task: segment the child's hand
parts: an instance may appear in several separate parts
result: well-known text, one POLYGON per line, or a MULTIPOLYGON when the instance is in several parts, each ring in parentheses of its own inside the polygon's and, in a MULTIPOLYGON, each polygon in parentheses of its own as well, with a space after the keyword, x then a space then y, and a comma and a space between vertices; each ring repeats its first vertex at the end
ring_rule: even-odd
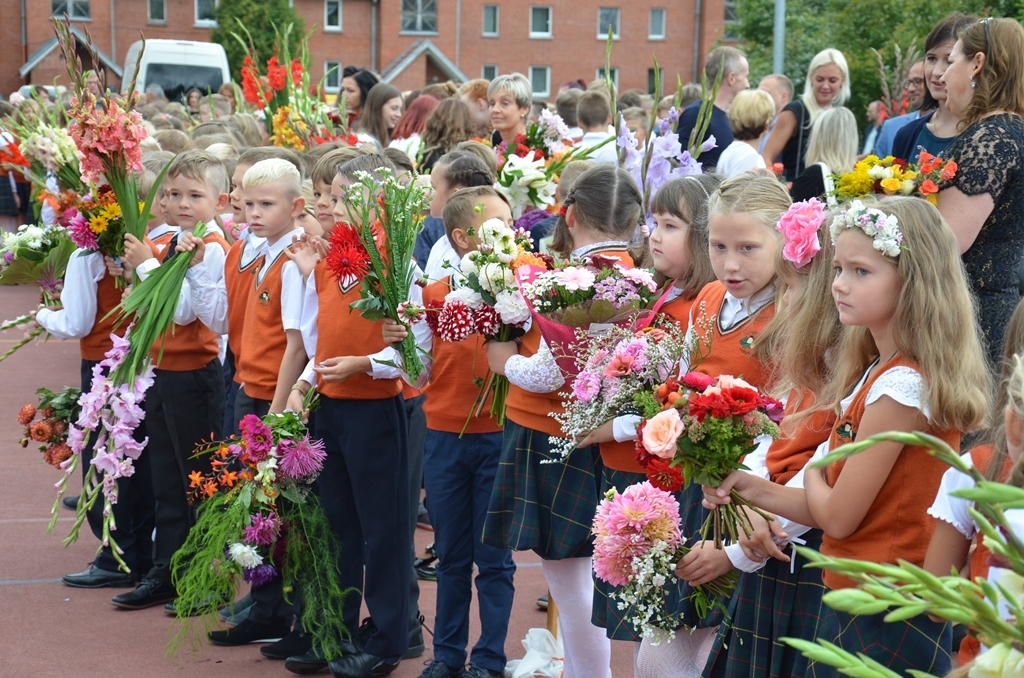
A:
POLYGON ((322 242, 321 238, 311 237, 305 234, 292 237, 292 244, 284 250, 287 257, 296 264, 303 278, 307 278, 321 259, 326 256, 326 249, 322 256, 315 242, 322 242))
POLYGON ((490 370, 496 374, 505 376, 505 365, 511 357, 519 354, 519 344, 514 341, 501 342, 494 341, 486 343, 486 348, 487 358, 490 370))
MULTIPOLYGON (((290 392, 287 400, 286 409, 298 413, 303 423, 307 423, 309 412, 304 406, 305 394, 294 388, 290 392)), ((307 390, 313 386, 301 379, 296 385, 305 385, 307 390)))
POLYGON ((784 562, 789 562, 790 558, 780 549, 773 539, 773 536, 786 540, 788 536, 782 528, 778 520, 767 521, 757 513, 748 509, 744 509, 747 516, 754 528, 749 538, 741 529, 739 542, 746 557, 755 561, 761 561, 768 557, 773 557, 784 562))
POLYGON ((688 554, 680 561, 675 570, 676 576, 694 586, 705 584, 726 574, 733 569, 732 564, 725 552, 714 548, 714 541, 702 541, 696 543, 688 554))
POLYGON ((112 257, 104 255, 103 259, 109 274, 113 277, 117 277, 125 273, 126 269, 122 266, 122 262, 112 257))
POLYGON ((371 369, 370 360, 367 356, 345 356, 327 359, 313 369, 328 383, 338 383, 343 382, 356 375, 368 373, 371 369))
POLYGON ((382 327, 382 333, 385 343, 389 345, 395 345, 401 343, 408 335, 408 331, 405 326, 390 318, 385 318, 382 327))
POLYGON ((746 481, 751 478, 750 474, 738 470, 732 472, 719 487, 715 487, 706 485, 702 486, 704 497, 702 502, 705 508, 714 509, 721 505, 725 505, 731 503, 730 493, 733 489, 742 495, 747 486, 746 481))
POLYGON ((136 269, 144 262, 153 257, 153 253, 150 247, 131 234, 125 234, 125 249, 124 260, 136 269))
POLYGON ((131 293, 132 291, 132 287, 128 286, 123 291, 121 297, 121 302, 123 303, 128 297, 131 293))
POLYGON ((189 268, 196 266, 204 260, 205 250, 205 244, 203 240, 188 233, 182 233, 179 238, 175 252, 194 252, 191 260, 189 264, 189 268))
POLYGON ((614 442, 614 438, 613 431, 614 421, 609 421, 591 433, 578 443, 577 448, 585 447, 596 444, 614 442))

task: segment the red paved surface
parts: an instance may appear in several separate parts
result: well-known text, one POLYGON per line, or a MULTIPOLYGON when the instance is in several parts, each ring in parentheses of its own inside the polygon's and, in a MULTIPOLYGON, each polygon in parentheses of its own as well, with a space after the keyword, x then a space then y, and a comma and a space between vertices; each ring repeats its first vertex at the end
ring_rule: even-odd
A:
MULTIPOLYGON (((59 479, 59 472, 42 462, 34 448, 22 449, 17 444, 21 431, 14 417, 22 404, 33 402, 35 389, 42 386, 54 389, 79 382, 79 356, 77 343, 52 341, 43 344, 26 346, 0 366, 0 473, 3 501, 0 508, 0 675, 4 678, 48 678, 112 676, 158 678, 169 676, 244 676, 251 678, 290 676, 281 663, 264 659, 255 645, 238 648, 207 647, 198 655, 164 656, 172 620, 160 608, 131 612, 115 609, 108 600, 121 590, 85 590, 66 587, 58 581, 63 574, 84 570, 92 558, 96 543, 86 528, 80 541, 64 549, 61 542, 71 524, 72 513, 63 509, 53 535, 44 534, 54 496, 51 485, 59 479)), ((506 648, 509 658, 523 656, 521 641, 529 628, 545 625, 545 615, 535 608, 535 599, 546 591, 538 559, 531 553, 517 554, 516 597, 506 648)), ((37 292, 27 288, 0 287, 0 320, 15 317, 36 304, 37 292)), ((613 676, 632 676, 632 647, 624 643, 613 643, 613 676)), ((425 656, 404 662, 393 675, 397 678, 416 678, 431 655, 429 635, 425 656)), ((421 609, 432 629, 437 585, 421 582, 421 609)), ((0 335, 0 354, 21 337, 15 331, 0 335)), ((417 529, 416 542, 421 549, 431 540, 431 533, 417 529)), ((475 639, 479 627, 474 609, 470 639, 475 639)))

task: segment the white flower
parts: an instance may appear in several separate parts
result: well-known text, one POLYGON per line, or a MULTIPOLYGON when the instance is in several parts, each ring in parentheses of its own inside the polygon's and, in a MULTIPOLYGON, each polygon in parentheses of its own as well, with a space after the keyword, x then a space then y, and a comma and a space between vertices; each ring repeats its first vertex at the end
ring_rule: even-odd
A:
POLYGON ((482 289, 495 295, 504 290, 513 287, 514 283, 514 275, 510 268, 498 263, 487 263, 481 267, 478 278, 482 289))
POLYGON ((467 277, 480 271, 476 262, 480 255, 479 252, 473 251, 466 254, 461 260, 459 268, 462 274, 467 277))
POLYGON ((479 228, 479 233, 481 242, 497 246, 498 244, 503 242, 507 239, 514 241, 514 232, 501 219, 493 218, 485 221, 479 228))
POLYGON ((530 312, 526 303, 521 294, 517 291, 502 291, 496 295, 495 309, 505 324, 516 325, 523 323, 530 318, 530 312))
POLYGON ((915 181, 907 179, 903 181, 899 192, 903 195, 908 195, 912 194, 915 188, 915 181))
POLYGON ((1004 643, 999 643, 977 657, 974 662, 968 674, 969 678, 1005 678, 1024 675, 1024 654, 1012 647, 1004 643))
POLYGON ((892 173, 891 169, 880 165, 872 166, 868 171, 868 175, 873 179, 877 181, 892 177, 892 173))
POLYGON ((230 545, 229 550, 229 555, 231 559, 243 568, 255 568, 263 563, 263 558, 254 547, 246 544, 236 542, 230 545))
POLYGON ((472 310, 476 310, 483 303, 483 299, 479 293, 468 287, 460 287, 449 292, 445 297, 445 301, 461 301, 472 310))

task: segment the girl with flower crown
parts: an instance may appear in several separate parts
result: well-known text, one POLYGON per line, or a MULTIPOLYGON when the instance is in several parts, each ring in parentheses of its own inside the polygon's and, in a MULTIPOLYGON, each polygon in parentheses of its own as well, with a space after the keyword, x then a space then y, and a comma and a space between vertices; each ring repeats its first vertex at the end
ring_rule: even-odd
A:
MULTIPOLYGON (((775 259, 776 271, 784 291, 779 312, 771 323, 783 326, 784 340, 777 366, 780 375, 775 394, 787 400, 781 438, 770 445, 762 469, 764 482, 802 487, 804 465, 821 444, 826 444, 836 417, 831 410, 814 410, 815 396, 827 382, 842 328, 831 292, 833 277, 832 247, 823 203, 813 199, 795 204, 783 215, 776 227, 786 240, 775 259)), ((803 677, 808 663, 801 653, 778 640, 784 636, 814 640, 823 589, 819 569, 804 568, 793 552, 783 552, 794 542, 816 549, 820 547, 822 531, 778 517, 771 523, 751 514, 757 528, 751 538, 741 538, 739 545, 743 556, 736 564, 743 571, 729 609, 730 623, 720 626, 704 675, 718 678, 728 676, 803 677)))
MULTIPOLYGON (((988 411, 988 370, 954 236, 932 204, 919 199, 895 196, 876 202, 852 201, 831 220, 835 275, 832 290, 844 332, 830 380, 816 395, 816 408, 838 414, 828 445, 830 451, 848 442, 886 431, 925 431, 957 448, 962 433, 982 426, 988 411)), ((718 488, 704 487, 705 501, 710 507, 726 503, 733 489, 757 506, 800 523, 823 529, 822 554, 887 563, 905 560, 921 566, 935 521, 927 513, 946 467, 923 448, 890 441, 823 469, 807 468, 802 489, 765 482, 748 473, 735 472, 718 488)), ((855 616, 825 607, 815 634, 854 654, 861 653, 899 673, 914 669, 942 675, 950 669, 951 628, 922 615, 904 621, 884 622, 884 614, 855 616)), ((822 578, 827 589, 854 587, 854 581, 827 571, 822 578)), ((812 662, 805 675, 817 677, 838 675, 835 669, 812 662)))

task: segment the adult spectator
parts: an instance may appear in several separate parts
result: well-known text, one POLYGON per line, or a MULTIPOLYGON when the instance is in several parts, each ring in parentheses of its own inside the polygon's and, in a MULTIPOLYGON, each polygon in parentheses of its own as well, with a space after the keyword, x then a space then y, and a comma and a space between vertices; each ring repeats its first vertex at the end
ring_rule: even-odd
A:
POLYGON ((791 182, 801 175, 805 167, 805 158, 811 127, 821 112, 835 105, 842 106, 850 97, 849 72, 846 60, 842 53, 835 49, 829 48, 818 53, 810 62, 802 95, 787 105, 779 115, 764 146, 763 156, 767 165, 772 165, 781 157, 784 177, 791 182))
POLYGON ((792 81, 789 77, 783 74, 771 74, 761 79, 758 85, 758 89, 765 91, 771 96, 775 104, 775 115, 769 126, 768 132, 760 141, 758 152, 763 154, 764 146, 773 128, 778 117, 789 103, 793 100, 794 88, 792 81))
POLYGON ((959 164, 958 172, 939 192, 938 208, 956 235, 969 281, 978 299, 979 321, 988 344, 989 355, 996 366, 1001 352, 1004 330, 1020 298, 1017 270, 1024 247, 1024 123, 1024 29, 1014 19, 987 19, 960 30, 942 79, 946 92, 946 108, 961 119, 962 131, 947 149, 947 155, 959 164))
POLYGON ((488 101, 490 112, 490 121, 493 131, 491 139, 493 148, 501 143, 512 144, 518 134, 525 134, 527 119, 532 107, 532 87, 528 79, 520 73, 499 76, 492 81, 488 89, 488 101))
MULTIPOLYGON (((695 140, 698 146, 711 136, 715 137, 716 147, 700 154, 699 160, 705 168, 714 168, 725 148, 733 142, 733 135, 727 112, 733 100, 738 93, 749 88, 749 66, 747 60, 741 51, 732 47, 725 46, 714 49, 708 56, 704 71, 710 87, 721 73, 721 79, 712 110, 710 123, 703 138, 695 140)), ((688 105, 682 112, 677 129, 684 151, 687 148, 691 134, 696 126, 698 113, 702 102, 698 100, 688 105)))
POLYGON ((896 133, 891 155, 917 164, 921 148, 936 156, 942 156, 959 131, 960 119, 946 107, 946 89, 941 79, 945 70, 959 31, 977 21, 977 17, 956 12, 944 18, 932 29, 925 42, 924 77, 926 85, 926 92, 922 109, 931 111, 906 125, 896 133))
POLYGON ((611 108, 608 97, 602 91, 588 91, 581 95, 577 107, 577 120, 579 125, 584 133, 578 145, 581 148, 592 148, 603 143, 605 144, 593 152, 588 158, 595 162, 616 164, 618 156, 614 135, 609 135, 609 126, 611 122, 611 108), (605 143, 609 138, 613 139, 605 143))
POLYGON ((386 83, 379 83, 371 88, 365 99, 357 127, 357 131, 372 138, 379 148, 387 147, 390 142, 391 132, 397 125, 402 115, 402 101, 401 92, 394 87, 386 83))
POLYGON ((814 198, 824 198, 830 206, 835 205, 835 199, 832 195, 834 188, 833 175, 851 171, 857 161, 858 135, 856 119, 853 113, 845 107, 835 106, 822 112, 815 121, 810 132, 806 160, 807 166, 802 174, 793 182, 790 192, 794 202, 814 198))
POLYGON ((164 90, 159 84, 151 83, 145 87, 145 99, 147 103, 153 103, 157 101, 161 101, 166 102, 167 100, 164 90))
POLYGON ((365 101, 371 89, 379 82, 379 78, 369 70, 354 66, 344 68, 342 82, 342 89, 349 125, 353 126, 355 122, 361 115, 365 101))
POLYGON ((733 101, 728 113, 734 140, 722 153, 715 171, 728 179, 747 171, 765 168, 765 163, 758 150, 762 138, 765 134, 775 114, 775 104, 768 92, 758 89, 740 92, 733 101))
POLYGON ((861 153, 863 155, 868 155, 873 151, 879 131, 883 122, 882 115, 882 101, 876 100, 869 103, 866 112, 866 118, 868 123, 868 127, 865 133, 865 138, 861 153))
POLYGON ((422 152, 423 158, 419 166, 420 173, 429 172, 440 157, 453 150, 460 143, 473 138, 474 130, 473 122, 469 107, 459 98, 452 97, 440 102, 427 118, 422 135, 422 152))
POLYGON ((458 96, 469 109, 473 121, 475 137, 485 138, 490 133, 489 109, 487 93, 490 82, 484 79, 476 79, 465 82, 459 89, 458 96))
POLYGON ((580 140, 583 135, 583 130, 579 127, 576 112, 578 103, 583 90, 576 88, 569 88, 558 95, 556 99, 556 112, 562 119, 569 131, 570 138, 575 142, 580 140))
POLYGON ((922 59, 912 65, 908 71, 906 80, 903 84, 907 99, 910 112, 900 116, 890 118, 884 122, 877 138, 873 154, 884 157, 892 154, 893 145, 897 132, 911 122, 919 118, 922 114, 928 112, 922 110, 926 90, 924 76, 924 63, 922 59))
POLYGON ((418 158, 421 148, 421 136, 426 124, 427 117, 438 105, 438 100, 428 95, 421 95, 414 99, 392 132, 392 137, 389 147, 401 150, 414 161, 418 158))

